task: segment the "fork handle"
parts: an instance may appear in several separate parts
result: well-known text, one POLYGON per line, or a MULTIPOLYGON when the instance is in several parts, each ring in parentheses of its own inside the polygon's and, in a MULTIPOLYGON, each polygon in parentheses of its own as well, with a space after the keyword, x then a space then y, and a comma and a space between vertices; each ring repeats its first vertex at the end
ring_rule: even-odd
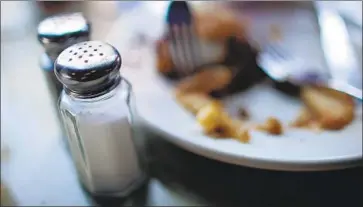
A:
POLYGON ((328 80, 329 81, 324 82, 323 86, 325 86, 334 89, 338 91, 340 91, 352 96, 361 101, 362 101, 362 90, 351 85, 345 82, 332 79, 328 80))
POLYGON ((362 89, 357 88, 350 84, 345 81, 341 81, 333 78, 328 78, 315 73, 304 73, 304 75, 292 76, 290 76, 287 78, 289 82, 294 83, 301 86, 304 85, 316 85, 333 89, 347 94, 361 101, 362 101, 362 89))

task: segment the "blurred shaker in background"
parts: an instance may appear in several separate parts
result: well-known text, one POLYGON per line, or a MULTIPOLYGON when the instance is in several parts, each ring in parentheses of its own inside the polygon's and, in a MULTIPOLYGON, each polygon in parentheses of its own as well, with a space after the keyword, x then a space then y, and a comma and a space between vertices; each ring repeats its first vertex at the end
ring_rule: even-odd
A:
POLYGON ((1 196, 0 203, 1 201, 1 206, 17 206, 16 203, 16 202, 12 194, 6 185, 1 181, 1 187, 0 192, 1 196))
POLYGON ((90 39, 90 24, 81 13, 73 13, 71 14, 66 14, 49 17, 43 20, 38 26, 38 38, 39 42, 44 46, 45 52, 41 57, 40 61, 40 65, 45 75, 47 83, 54 101, 57 100, 62 89, 62 85, 57 79, 54 74, 54 62, 58 55, 66 48, 70 46, 79 42, 86 41, 90 39))
POLYGON ((59 108, 68 137, 70 147, 75 165, 78 171, 79 178, 86 189, 95 196, 103 196, 122 197, 126 196, 141 185, 145 179, 145 169, 141 138, 138 134, 137 125, 137 116, 131 84, 120 75, 121 59, 118 51, 111 45, 98 41, 88 41, 76 44, 64 50, 58 57, 55 63, 55 74, 64 87, 60 97, 59 108))

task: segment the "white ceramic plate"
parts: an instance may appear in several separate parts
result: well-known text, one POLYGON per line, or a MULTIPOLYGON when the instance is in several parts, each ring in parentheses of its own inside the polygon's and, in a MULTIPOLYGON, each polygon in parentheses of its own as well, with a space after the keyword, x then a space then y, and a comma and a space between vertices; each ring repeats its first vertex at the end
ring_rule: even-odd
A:
MULTIPOLYGON (((231 139, 213 139, 203 134, 194 117, 175 102, 173 98, 172 89, 163 78, 156 74, 154 66, 154 53, 151 47, 145 47, 135 52, 127 46, 132 40, 132 36, 144 27, 131 26, 139 21, 135 14, 130 14, 129 18, 122 17, 110 34, 107 41, 115 45, 120 51, 126 63, 121 72, 133 85, 139 114, 151 128, 163 134, 165 138, 185 149, 200 155, 224 162, 240 165, 266 169, 298 171, 326 170, 356 166, 362 159, 362 114, 358 111, 356 120, 343 130, 334 132, 323 132, 319 134, 307 130, 288 129, 283 136, 273 136, 258 132, 252 132, 252 139, 250 144, 243 144, 231 139), (136 68, 126 60, 140 56, 142 60, 136 68)), ((284 95, 270 88, 266 83, 262 83, 244 92, 225 99, 226 104, 232 113, 240 106, 246 107, 251 114, 253 120, 262 121, 269 116, 277 117, 286 124, 297 116, 301 105, 300 101, 284 95)), ((162 28, 160 24, 160 14, 149 14, 148 21, 153 22, 154 34, 159 34, 162 28)))

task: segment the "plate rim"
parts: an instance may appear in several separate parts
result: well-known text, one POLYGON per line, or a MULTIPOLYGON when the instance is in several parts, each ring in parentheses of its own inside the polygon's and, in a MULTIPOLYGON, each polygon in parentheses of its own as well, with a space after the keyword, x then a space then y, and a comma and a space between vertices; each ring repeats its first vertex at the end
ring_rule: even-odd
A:
MULTIPOLYGON (((185 136, 177 133, 173 133, 164 128, 157 122, 153 122, 153 116, 149 116, 144 104, 141 104, 136 100, 137 111, 138 115, 144 124, 153 131, 161 135, 162 138, 186 150, 195 154, 226 163, 261 169, 284 171, 324 171, 342 169, 359 166, 363 166, 363 158, 362 153, 357 153, 339 156, 335 156, 313 159, 305 159, 301 160, 293 159, 275 159, 272 157, 255 157, 244 153, 240 154, 231 153, 227 151, 216 150, 208 146, 204 146, 199 143, 195 143, 190 139, 185 138, 185 136)), ((144 68, 139 72, 144 72, 143 74, 147 76, 149 81, 154 78, 161 78, 160 74, 156 73, 155 70, 149 71, 150 68, 144 68)), ((154 95, 159 89, 162 94, 167 94, 171 92, 160 90, 166 85, 159 83, 153 91, 154 95)), ((134 90, 135 96, 136 99, 141 96, 145 97, 145 90, 134 90)), ((132 79, 137 77, 128 76, 124 76, 132 79)), ((136 85, 140 85, 137 82, 136 85)), ((202 135, 200 135, 206 137, 208 136, 202 135)))
POLYGON ((150 121, 146 118, 138 114, 140 120, 144 125, 157 134, 161 135, 161 138, 174 144, 180 147, 185 150, 201 156, 222 162, 236 165, 241 166, 254 168, 267 170, 284 171, 300 171, 298 172, 307 171, 325 171, 343 169, 361 166, 363 161, 362 156, 357 156, 346 158, 326 160, 306 161, 293 161, 295 162, 269 159, 254 158, 248 157, 243 157, 236 155, 218 151, 214 151, 208 148, 202 147, 192 142, 186 140, 176 135, 171 134, 165 131, 150 121))

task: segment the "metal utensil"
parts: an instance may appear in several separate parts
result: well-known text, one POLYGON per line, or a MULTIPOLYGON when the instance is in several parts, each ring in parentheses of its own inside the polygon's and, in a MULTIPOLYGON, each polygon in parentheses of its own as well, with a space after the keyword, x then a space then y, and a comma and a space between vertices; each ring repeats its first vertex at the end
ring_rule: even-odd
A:
POLYGON ((197 40, 193 24, 191 11, 186 1, 172 1, 169 6, 167 14, 168 34, 169 49, 171 54, 172 60, 175 66, 175 68, 181 75, 185 75, 189 74, 193 72, 197 65, 198 56, 197 47, 197 40))
POLYGON ((352 96, 358 99, 362 100, 362 90, 359 89, 341 80, 327 77, 325 77, 312 71, 296 70, 304 67, 304 61, 301 59, 290 54, 285 51, 279 46, 270 44, 265 49, 258 57, 258 63, 262 69, 266 72, 267 75, 276 81, 280 82, 287 81, 293 83, 297 85, 317 85, 326 87, 331 88, 343 92, 352 96), (299 73, 295 71, 303 71, 299 73))
POLYGON ((362 80, 362 72, 359 68, 359 66, 354 49, 350 41, 349 34, 343 19, 335 9, 329 7, 330 5, 323 2, 315 2, 315 6, 318 18, 320 29, 320 35, 322 47, 325 57, 326 62, 331 75, 333 79, 338 79, 345 82, 349 83, 354 86, 361 88, 362 80))

